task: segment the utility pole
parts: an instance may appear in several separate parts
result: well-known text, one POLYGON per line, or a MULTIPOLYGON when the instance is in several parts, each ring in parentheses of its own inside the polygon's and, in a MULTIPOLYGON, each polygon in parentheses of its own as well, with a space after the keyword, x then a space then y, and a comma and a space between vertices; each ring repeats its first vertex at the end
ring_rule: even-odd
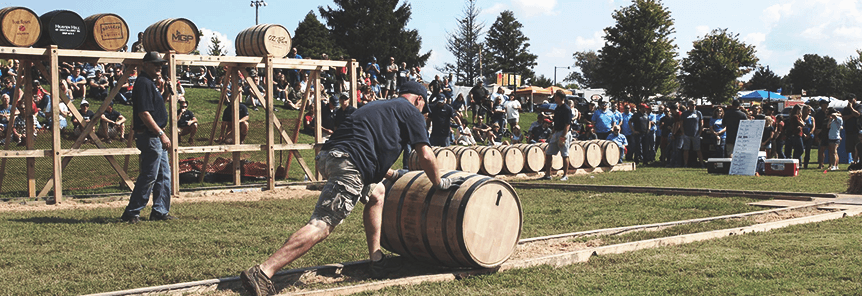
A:
POLYGON ((251 2, 250 6, 255 8, 255 24, 256 26, 259 22, 259 7, 263 6, 267 6, 267 4, 265 1, 261 0, 251 0, 251 2))

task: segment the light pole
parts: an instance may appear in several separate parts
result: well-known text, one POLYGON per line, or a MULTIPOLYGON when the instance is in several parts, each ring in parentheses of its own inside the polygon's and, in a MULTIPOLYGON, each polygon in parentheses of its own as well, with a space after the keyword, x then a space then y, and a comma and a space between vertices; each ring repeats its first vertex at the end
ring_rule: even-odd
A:
POLYGON ((267 4, 265 1, 261 0, 251 0, 251 2, 250 7, 254 7, 255 9, 255 24, 257 25, 259 22, 259 7, 263 6, 267 6, 267 4))
POLYGON ((552 85, 556 86, 557 82, 557 69, 563 68, 568 69, 570 69, 570 66, 564 66, 566 67, 559 66, 555 66, 555 67, 554 84, 552 85))

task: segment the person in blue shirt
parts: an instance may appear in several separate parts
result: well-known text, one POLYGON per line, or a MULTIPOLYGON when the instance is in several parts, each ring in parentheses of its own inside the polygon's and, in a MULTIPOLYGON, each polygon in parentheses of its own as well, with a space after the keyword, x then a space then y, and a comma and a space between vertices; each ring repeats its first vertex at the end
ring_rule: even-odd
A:
MULTIPOLYGON (((627 139, 628 143, 633 143, 634 141, 631 128, 629 124, 630 119, 633 115, 630 104, 626 103, 622 103, 622 108, 623 112, 620 115, 620 124, 621 132, 627 139)), ((635 149, 628 149, 624 159, 631 161, 635 149)))
POLYGON ((372 57, 372 61, 367 64, 365 68, 365 72, 370 74, 372 81, 377 81, 379 76, 381 75, 380 68, 378 64, 377 65, 377 61, 376 57, 372 57))
POLYGON ((681 120, 676 123, 682 131, 682 148, 683 166, 688 168, 689 155, 689 151, 695 151, 697 155, 697 161, 701 168, 704 167, 702 151, 701 150, 701 135, 703 127, 703 116, 700 111, 696 111, 696 106, 694 100, 689 100, 687 103, 687 110, 681 114, 681 120))
POLYGON ((716 107, 713 112, 713 115, 710 121, 709 127, 713 134, 717 136, 718 141, 717 150, 713 153, 712 157, 720 158, 724 158, 724 152, 726 144, 726 128, 723 123, 724 113, 724 109, 720 107, 716 107))
POLYGON ((603 101, 599 103, 600 110, 595 111, 592 116, 591 121, 594 125, 597 136, 601 139, 607 138, 610 133, 613 126, 618 125, 619 122, 617 121, 613 111, 610 111, 606 102, 603 101))
POLYGON ((612 129, 612 133, 608 135, 607 140, 613 141, 617 143, 620 148, 620 158, 619 162, 622 164, 626 149, 626 146, 628 146, 628 142, 625 136, 620 133, 620 127, 615 125, 612 129))

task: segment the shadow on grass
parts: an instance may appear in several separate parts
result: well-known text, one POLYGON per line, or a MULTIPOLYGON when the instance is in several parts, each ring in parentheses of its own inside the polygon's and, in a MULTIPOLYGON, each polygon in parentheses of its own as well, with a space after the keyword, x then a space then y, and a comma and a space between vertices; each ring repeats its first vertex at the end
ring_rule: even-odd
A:
POLYGON ((98 217, 90 219, 74 219, 70 218, 50 217, 36 217, 20 219, 11 219, 7 221, 16 222, 38 224, 81 224, 85 223, 100 224, 125 223, 120 221, 119 216, 115 217, 98 217))

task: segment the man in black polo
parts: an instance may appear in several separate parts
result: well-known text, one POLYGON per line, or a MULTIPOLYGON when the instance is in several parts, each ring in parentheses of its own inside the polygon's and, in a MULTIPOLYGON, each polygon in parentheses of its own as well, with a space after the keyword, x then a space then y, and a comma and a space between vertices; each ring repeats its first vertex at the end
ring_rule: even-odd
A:
POLYGON ((429 108, 430 112, 427 122, 431 124, 432 128, 430 139, 431 146, 447 147, 451 145, 450 130, 450 124, 455 115, 454 109, 449 105, 445 103, 445 99, 441 94, 436 96, 432 96, 432 104, 429 108))
POLYGON ((648 139, 653 135, 649 132, 653 125, 647 113, 649 106, 645 104, 639 104, 637 110, 637 112, 633 114, 628 123, 632 132, 632 142, 630 147, 633 151, 635 165, 638 164, 642 161, 645 165, 649 160, 648 156, 653 143, 648 139))
POLYGON ((147 205, 151 192, 153 196, 153 207, 150 217, 151 221, 176 219, 169 214, 171 194, 171 178, 170 167, 168 159, 171 142, 164 130, 168 120, 168 116, 165 106, 165 99, 159 92, 154 81, 161 73, 162 67, 166 61, 162 59, 158 52, 149 52, 144 57, 140 73, 132 93, 133 107, 133 127, 135 131, 136 145, 141 152, 139 159, 139 166, 140 172, 128 204, 120 220, 132 223, 139 222, 140 211, 147 205))
POLYGON ((846 137, 845 142, 845 147, 846 151, 851 153, 852 155, 850 162, 853 163, 858 162, 860 158, 858 153, 857 144, 859 143, 859 139, 858 135, 860 130, 858 125, 860 114, 862 114, 862 105, 857 102, 856 94, 850 93, 845 97, 849 104, 841 111, 844 122, 844 128, 846 137))
MULTIPOLYGON (((567 159, 569 154, 569 147, 571 143, 572 137, 570 130, 571 121, 573 117, 573 113, 566 103, 566 95, 561 89, 554 93, 554 99, 557 106, 554 111, 554 116, 553 120, 554 126, 554 132, 548 140, 549 145, 545 152, 546 156, 546 163, 551 163, 553 154, 561 153, 562 158, 567 159)), ((548 164, 546 174, 541 178, 544 180, 551 180, 551 166, 548 164)), ((568 174, 568 165, 564 165, 564 174, 560 181, 566 181, 568 174)))
POLYGON ((473 114, 472 119, 475 126, 476 122, 476 117, 479 115, 486 115, 483 108, 485 101, 489 96, 489 92, 482 85, 481 80, 477 80, 475 85, 470 91, 468 95, 471 109, 473 114))
MULTIPOLYGON (((335 115, 335 129, 337 130, 340 125, 347 120, 350 115, 357 110, 357 109, 349 104, 350 97, 348 93, 341 93, 339 97, 340 107, 336 110, 335 115)), ((394 88, 393 91, 394 94, 394 88)))
POLYGON ((742 120, 748 120, 748 115, 741 110, 741 102, 738 100, 734 100, 725 115, 723 122, 726 128, 726 138, 725 155, 732 158, 733 151, 739 127, 742 120))
POLYGON ((819 107, 814 116, 815 123, 814 138, 818 148, 818 169, 823 169, 824 161, 828 152, 829 139, 828 136, 829 127, 827 121, 829 117, 826 112, 829 105, 829 101, 825 99, 820 99, 818 103, 819 107))
POLYGON ((418 153, 424 171, 436 190, 450 190, 460 186, 464 178, 451 178, 441 177, 433 151, 430 147, 423 117, 420 111, 425 105, 427 90, 418 83, 412 81, 401 85, 399 91, 400 97, 392 100, 379 100, 371 102, 354 112, 323 146, 315 159, 317 169, 327 180, 309 222, 293 234, 284 245, 260 265, 256 265, 241 273, 241 279, 245 288, 254 295, 273 295, 277 292, 270 279, 279 270, 304 254, 312 247, 324 239, 350 214, 357 202, 364 202, 363 220, 371 266, 369 272, 372 278, 384 278, 399 266, 394 260, 385 260, 380 247, 383 201, 385 189, 382 183, 384 178, 395 182, 403 173, 389 169, 399 157, 404 144, 412 145, 418 153), (388 131, 387 136, 380 136, 380 131, 388 131))

